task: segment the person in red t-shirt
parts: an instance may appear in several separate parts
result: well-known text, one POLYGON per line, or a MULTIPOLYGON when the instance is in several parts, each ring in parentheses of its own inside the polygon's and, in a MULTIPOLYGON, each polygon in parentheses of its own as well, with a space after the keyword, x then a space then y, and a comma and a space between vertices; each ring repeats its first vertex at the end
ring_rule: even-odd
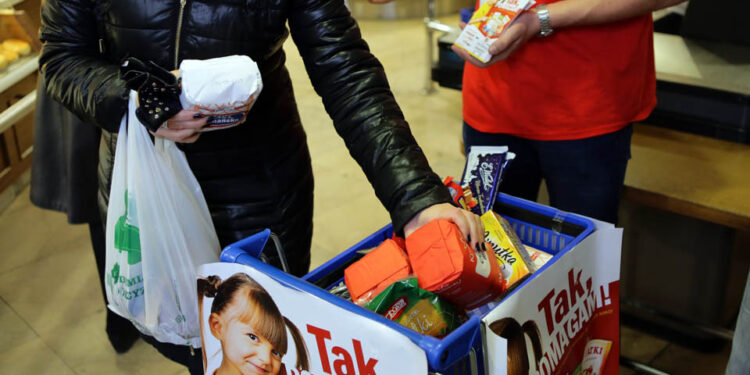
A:
POLYGON ((533 11, 524 12, 498 39, 489 49, 493 57, 488 63, 482 63, 455 46, 454 51, 467 61, 463 79, 464 144, 467 151, 471 145, 507 145, 517 156, 504 177, 501 191, 535 201, 542 178, 547 182, 551 206, 615 223, 619 198, 630 153, 631 123, 647 117, 656 104, 653 41, 652 11, 676 4, 684 0, 537 0, 533 11))

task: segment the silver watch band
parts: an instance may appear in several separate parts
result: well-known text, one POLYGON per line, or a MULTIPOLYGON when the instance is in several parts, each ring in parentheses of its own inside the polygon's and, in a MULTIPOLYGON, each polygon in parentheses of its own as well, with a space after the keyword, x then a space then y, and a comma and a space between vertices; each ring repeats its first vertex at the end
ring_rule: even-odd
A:
POLYGON ((540 4, 534 8, 539 20, 540 24, 540 31, 539 35, 543 37, 548 36, 553 32, 551 25, 550 17, 549 12, 545 4, 540 4))

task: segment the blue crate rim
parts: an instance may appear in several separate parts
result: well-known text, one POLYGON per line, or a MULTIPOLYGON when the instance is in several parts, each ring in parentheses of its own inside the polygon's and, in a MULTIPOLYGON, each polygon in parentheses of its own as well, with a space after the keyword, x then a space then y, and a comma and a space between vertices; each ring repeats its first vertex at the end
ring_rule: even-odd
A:
MULTIPOLYGON (((420 334, 373 312, 329 293, 324 289, 312 284, 326 275, 325 271, 337 268, 348 261, 361 249, 373 247, 392 235, 392 226, 388 224, 356 244, 302 277, 297 278, 287 274, 250 256, 243 259, 252 267, 270 276, 282 284, 311 294, 348 311, 383 324, 404 335, 425 351, 428 364, 431 371, 445 371, 458 362, 465 355, 446 361, 446 354, 454 346, 482 347, 480 316, 472 316, 458 328, 441 339, 420 334)), ((594 224, 587 218, 500 193, 497 198, 498 201, 578 225, 584 229, 581 233, 564 245, 550 261, 525 280, 503 298, 507 298, 517 292, 568 251, 594 231, 594 224)), ((248 238, 228 246, 222 253, 222 261, 236 262, 237 257, 224 257, 224 252, 230 253, 229 249, 243 251, 242 246, 249 242, 248 238)), ((546 231, 551 230, 516 220, 546 231)), ((571 237, 556 231, 556 235, 571 237)))

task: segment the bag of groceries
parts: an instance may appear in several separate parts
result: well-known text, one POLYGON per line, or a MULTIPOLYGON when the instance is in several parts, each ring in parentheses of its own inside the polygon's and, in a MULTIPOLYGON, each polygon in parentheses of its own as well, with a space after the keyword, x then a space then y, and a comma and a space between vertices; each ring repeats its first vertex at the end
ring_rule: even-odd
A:
POLYGON ((161 138, 152 141, 146 129, 135 116, 135 92, 131 92, 128 112, 121 122, 116 149, 106 226, 106 261, 105 286, 109 309, 130 320, 142 332, 160 341, 180 345, 200 346, 200 334, 195 285, 197 265, 219 261, 220 246, 202 191, 188 164, 184 153, 177 148, 174 142, 161 138))

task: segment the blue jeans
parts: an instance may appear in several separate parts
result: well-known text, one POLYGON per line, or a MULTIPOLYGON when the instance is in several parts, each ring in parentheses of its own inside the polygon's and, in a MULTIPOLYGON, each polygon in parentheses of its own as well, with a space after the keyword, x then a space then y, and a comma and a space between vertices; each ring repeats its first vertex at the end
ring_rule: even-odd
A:
POLYGON ((575 140, 555 141, 541 141, 531 140, 505 134, 484 133, 476 130, 464 122, 463 131, 464 148, 467 154, 470 146, 507 145, 510 151, 516 153, 516 159, 510 163, 500 186, 500 191, 535 202, 542 178, 546 181, 551 206, 562 210, 576 213, 612 223, 616 223, 619 203, 627 165, 630 155, 630 144, 633 128, 631 124, 618 131, 598 136, 575 140))

